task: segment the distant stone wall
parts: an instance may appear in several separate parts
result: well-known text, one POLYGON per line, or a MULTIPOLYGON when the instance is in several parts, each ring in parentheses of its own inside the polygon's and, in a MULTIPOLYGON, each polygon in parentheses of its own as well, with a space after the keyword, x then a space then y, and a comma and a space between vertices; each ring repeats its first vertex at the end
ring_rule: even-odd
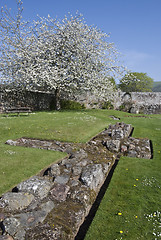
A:
POLYGON ((26 91, 21 93, 21 94, 19 93, 15 90, 7 90, 3 91, 0 91, 0 106, 1 110, 5 109, 6 108, 14 106, 31 107, 33 111, 44 110, 48 110, 52 107, 54 99, 54 94, 49 93, 37 92, 28 92, 26 91))
POLYGON ((129 112, 134 113, 154 114, 161 114, 161 92, 134 92, 128 93, 124 92, 120 92, 116 94, 116 97, 114 101, 114 105, 116 109, 119 109, 121 105, 125 104, 126 105, 130 104, 129 105, 129 112))
MULTIPOLYGON (((87 109, 96 108, 102 108, 103 102, 111 101, 115 109, 119 110, 121 106, 126 105, 126 111, 133 113, 156 114, 161 114, 161 92, 134 92, 128 93, 119 91, 114 93, 109 96, 109 92, 106 98, 99 98, 93 95, 88 92, 85 94, 69 96, 62 95, 62 99, 63 98, 70 100, 74 100, 84 104, 87 109)), ((18 106, 18 105, 26 107, 31 107, 34 111, 43 110, 48 110, 54 108, 54 93, 34 92, 24 92, 20 95, 14 90, 10 90, 4 91, 0 90, 0 110, 7 107, 14 106, 18 106)))

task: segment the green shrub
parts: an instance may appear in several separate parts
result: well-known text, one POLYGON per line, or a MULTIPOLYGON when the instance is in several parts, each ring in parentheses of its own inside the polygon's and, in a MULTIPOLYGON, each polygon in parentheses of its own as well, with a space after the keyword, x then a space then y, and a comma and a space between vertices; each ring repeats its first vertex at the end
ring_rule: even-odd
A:
POLYGON ((102 109, 114 109, 114 107, 112 103, 110 102, 112 101, 106 101, 108 102, 104 102, 102 106, 102 109))
POLYGON ((68 100, 62 100, 60 101, 61 109, 64 110, 78 110, 85 109, 85 108, 84 104, 80 104, 79 102, 68 100))
POLYGON ((132 107, 132 102, 130 101, 128 102, 124 102, 119 108, 120 111, 129 112, 130 112, 130 110, 132 107))
POLYGON ((119 110, 122 111, 124 111, 125 107, 125 105, 123 104, 119 106, 119 110))

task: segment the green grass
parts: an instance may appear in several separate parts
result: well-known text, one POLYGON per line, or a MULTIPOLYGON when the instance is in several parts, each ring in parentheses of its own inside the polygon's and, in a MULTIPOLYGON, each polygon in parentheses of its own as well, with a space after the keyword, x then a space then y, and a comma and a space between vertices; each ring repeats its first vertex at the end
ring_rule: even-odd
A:
MULTIPOLYGON (((113 175, 112 179, 93 221, 85 238, 87 240, 115 240, 121 239, 136 240, 138 239, 155 240, 153 233, 161 232, 158 225, 161 220, 161 203, 160 199, 161 193, 161 176, 160 172, 161 166, 161 115, 149 115, 149 118, 133 117, 127 117, 136 115, 110 110, 85 110, 81 111, 47 112, 41 112, 33 114, 27 117, 23 116, 19 117, 7 117, 0 116, 0 127, 1 131, 0 138, 0 193, 7 191, 17 183, 37 173, 46 166, 64 156, 62 153, 52 152, 43 150, 9 146, 4 144, 7 139, 15 139, 21 137, 30 137, 44 139, 56 139, 61 141, 78 142, 86 142, 110 124, 116 122, 109 117, 111 114, 121 118, 121 122, 130 123, 135 127, 133 135, 135 137, 149 138, 153 142, 154 158, 149 160, 145 159, 140 159, 121 157, 113 175), (152 214, 149 218, 145 216, 152 214), (155 214, 158 209, 159 212, 155 214)), ((160 239, 158 236, 156 239, 160 239)))
POLYGON ((161 239, 161 235, 158 237, 153 234, 161 234, 161 211, 161 203, 160 199, 161 193, 161 176, 160 172, 161 166, 161 115, 154 115, 149 118, 140 118, 122 117, 121 120, 127 123, 131 123, 135 128, 133 135, 135 137, 145 137, 152 140, 154 151, 154 158, 149 160, 145 159, 141 159, 122 157, 121 158, 114 173, 111 181, 94 219, 86 236, 85 240, 93 240, 97 239, 101 240, 130 239, 128 240, 144 239, 148 240, 161 239), (146 218, 146 216, 152 214, 151 217, 146 218))
POLYGON ((105 126, 106 128, 111 121, 111 119, 107 116, 113 112, 101 111, 96 111, 73 111, 55 112, 57 111, 49 112, 38 112, 34 114, 30 114, 29 116, 21 115, 23 116, 17 117, 12 115, 7 117, 0 115, 0 181, 0 194, 7 191, 21 181, 37 173, 45 167, 49 165, 53 162, 64 157, 66 154, 57 152, 26 148, 9 146, 4 144, 9 138, 13 140, 22 137, 28 137, 42 139, 54 139, 62 141, 77 142, 85 142, 102 130, 105 126))

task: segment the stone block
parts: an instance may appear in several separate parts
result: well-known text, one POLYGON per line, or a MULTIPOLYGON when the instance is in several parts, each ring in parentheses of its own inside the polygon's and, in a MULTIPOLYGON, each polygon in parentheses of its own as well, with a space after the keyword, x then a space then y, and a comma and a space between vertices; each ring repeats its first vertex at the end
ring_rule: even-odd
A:
POLYGON ((89 165, 86 167, 84 167, 80 178, 80 181, 91 189, 95 190, 96 191, 99 185, 103 182, 104 176, 102 166, 101 164, 92 164, 94 165, 89 165))
POLYGON ((70 188, 69 186, 62 184, 55 184, 51 191, 50 192, 51 195, 54 200, 61 201, 65 201, 67 197, 67 194, 70 188))
POLYGON ((52 185, 53 184, 49 181, 43 178, 35 176, 36 177, 33 177, 17 185, 18 190, 23 192, 27 192, 32 194, 40 199, 42 199, 46 197, 52 185))
POLYGON ((17 210, 22 210, 30 205, 30 203, 34 200, 34 196, 32 194, 20 192, 16 193, 12 192, 9 192, 3 195, 1 200, 0 201, 4 201, 8 210, 12 211, 17 210))
POLYGON ((58 176, 60 173, 60 168, 58 164, 53 164, 51 167, 51 175, 54 176, 58 176))
POLYGON ((65 175, 60 175, 55 178, 54 183, 63 184, 67 184, 67 182, 68 182, 70 177, 68 176, 70 175, 63 174, 65 175))
POLYGON ((120 144, 121 144, 120 140, 109 140, 106 142, 106 146, 109 151, 114 152, 119 152, 120 148, 120 144))

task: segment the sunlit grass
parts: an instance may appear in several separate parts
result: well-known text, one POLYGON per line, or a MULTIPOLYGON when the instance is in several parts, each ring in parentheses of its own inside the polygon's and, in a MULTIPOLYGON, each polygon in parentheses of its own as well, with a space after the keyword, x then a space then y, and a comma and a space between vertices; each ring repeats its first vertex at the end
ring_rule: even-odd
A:
POLYGON ((25 137, 41 139, 54 139, 62 141, 75 142, 85 142, 95 135, 107 126, 112 120, 108 116, 111 112, 103 111, 99 111, 85 111, 43 112, 39 112, 32 114, 28 116, 23 115, 19 117, 12 115, 5 117, 4 115, 0 115, 0 185, 0 194, 8 190, 21 181, 37 173, 46 166, 59 159, 64 157, 66 155, 64 153, 45 151, 37 149, 32 149, 5 145, 5 142, 9 139, 13 140, 18 138, 25 137))
POLYGON ((111 123, 118 122, 111 119, 109 115, 114 115, 121 118, 120 122, 131 123, 134 128, 133 136, 138 137, 152 139, 154 159, 141 159, 122 157, 121 158, 116 168, 110 184, 107 190, 90 228, 86 236, 85 240, 105 240, 127 239, 130 240, 144 239, 148 240, 159 239, 158 235, 160 230, 160 222, 161 203, 160 199, 161 193, 161 176, 160 172, 161 166, 161 115, 151 115, 144 117, 136 117, 139 116, 116 111, 98 110, 85 110, 83 111, 46 112, 41 112, 33 114, 27 117, 7 117, 0 116, 0 128, 1 132, 0 137, 0 193, 7 191, 19 182, 37 173, 46 166, 63 157, 64 154, 55 152, 36 149, 9 146, 4 144, 7 139, 16 139, 22 137, 28 137, 44 139, 54 139, 62 141, 75 142, 85 142, 100 132, 111 123), (156 213, 158 217, 148 217, 156 213))
POLYGON ((111 240, 126 239, 131 240, 142 239, 151 240, 160 239, 161 235, 161 219, 160 215, 156 218, 149 220, 149 215, 161 211, 161 203, 160 199, 161 193, 161 173, 160 175, 161 163, 161 115, 154 115, 149 118, 126 117, 122 116, 121 120, 127 123, 131 123, 135 128, 133 135, 135 137, 148 138, 152 141, 154 154, 154 158, 149 160, 145 159, 141 159, 122 157, 119 162, 115 171, 108 189, 103 199, 85 239, 87 240, 98 239, 102 240, 107 239, 111 240))

